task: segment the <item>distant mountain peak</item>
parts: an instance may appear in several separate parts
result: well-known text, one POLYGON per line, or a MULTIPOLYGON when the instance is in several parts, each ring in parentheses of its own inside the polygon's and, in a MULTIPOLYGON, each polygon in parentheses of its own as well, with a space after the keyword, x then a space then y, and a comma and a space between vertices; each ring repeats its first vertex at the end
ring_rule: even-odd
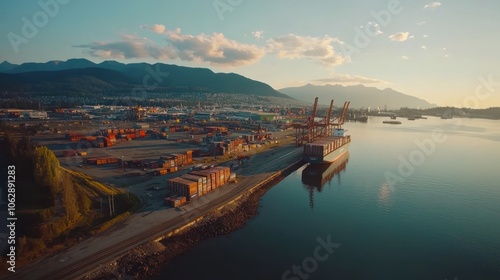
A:
POLYGON ((16 64, 13 64, 5 60, 5 62, 4 60, 1 64, 0 62, 0 65, 11 65, 16 66, 16 64))
POLYGON ((318 86, 307 84, 305 86, 280 89, 279 92, 286 94, 293 98, 310 103, 316 95, 322 105, 328 105, 331 99, 335 100, 337 104, 341 104, 338 102, 351 101, 351 108, 371 107, 374 108, 378 107, 382 108, 386 106, 390 109, 400 109, 401 107, 418 108, 430 108, 436 106, 422 99, 399 92, 392 89, 388 88, 382 90, 375 87, 368 87, 362 84, 348 86, 327 84, 322 86, 318 86))
POLYGON ((7 61, 2 61, 4 62, 0 63, 0 72, 5 72, 9 71, 14 68, 18 66, 19 65, 13 64, 7 61))

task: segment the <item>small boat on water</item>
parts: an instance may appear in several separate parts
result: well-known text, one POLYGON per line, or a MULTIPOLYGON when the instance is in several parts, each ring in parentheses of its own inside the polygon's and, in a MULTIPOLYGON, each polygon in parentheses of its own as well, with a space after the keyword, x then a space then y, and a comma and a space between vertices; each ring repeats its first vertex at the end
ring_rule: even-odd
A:
POLYGON ((394 116, 389 117, 392 119, 396 119, 398 117, 394 116))
POLYGON ((401 124, 401 122, 399 121, 383 121, 384 124, 401 124))
POLYGON ((408 117, 408 120, 415 120, 415 118, 413 117, 408 117))

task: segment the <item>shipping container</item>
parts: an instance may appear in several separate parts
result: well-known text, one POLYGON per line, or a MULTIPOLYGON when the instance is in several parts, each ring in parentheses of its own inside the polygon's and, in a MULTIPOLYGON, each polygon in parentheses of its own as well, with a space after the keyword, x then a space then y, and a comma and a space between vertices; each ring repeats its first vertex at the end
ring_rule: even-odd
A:
POLYGON ((165 199, 167 206, 174 207, 179 207, 185 204, 186 202, 186 197, 182 196, 177 196, 175 197, 169 197, 165 198, 165 199))

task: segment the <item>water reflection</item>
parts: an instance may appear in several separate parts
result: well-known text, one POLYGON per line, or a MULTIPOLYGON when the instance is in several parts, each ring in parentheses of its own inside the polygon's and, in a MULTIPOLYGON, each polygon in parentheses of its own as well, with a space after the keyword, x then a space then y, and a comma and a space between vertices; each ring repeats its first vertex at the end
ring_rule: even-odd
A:
POLYGON ((392 191, 392 187, 387 183, 383 183, 380 188, 379 191, 378 195, 379 203, 384 206, 389 206, 390 199, 392 191))
POLYGON ((303 185, 309 192, 309 204, 312 209, 314 206, 314 191, 321 192, 324 186, 327 182, 329 183, 337 174, 338 183, 340 186, 341 182, 341 178, 340 173, 345 170, 348 163, 349 157, 349 152, 347 152, 337 160, 333 163, 317 164, 309 164, 302 172, 302 181, 303 185))

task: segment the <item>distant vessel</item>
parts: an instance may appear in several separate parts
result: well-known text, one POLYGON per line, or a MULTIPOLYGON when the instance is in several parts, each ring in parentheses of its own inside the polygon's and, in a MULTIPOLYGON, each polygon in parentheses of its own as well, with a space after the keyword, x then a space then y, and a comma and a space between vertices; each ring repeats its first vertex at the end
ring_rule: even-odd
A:
POLYGON ((368 116, 365 114, 359 115, 353 114, 355 113, 350 113, 349 115, 348 113, 347 119, 351 121, 360 122, 367 122, 368 120, 368 116))
POLYGON ((368 117, 366 116, 357 116, 353 119, 356 121, 361 122, 366 122, 368 121, 368 117))
POLYGON ((398 118, 394 115, 395 116, 390 116, 391 119, 395 119, 398 118))
POLYGON ((415 118, 413 117, 408 117, 408 120, 415 120, 415 118))
POLYGON ((384 124, 401 124, 401 122, 399 121, 383 121, 384 124))
POLYGON ((313 164, 318 164, 330 162, 334 162, 349 150, 348 149, 351 140, 350 135, 345 135, 345 129, 338 128, 333 130, 333 136, 328 137, 317 140, 311 143, 306 143, 304 146, 303 160, 307 162, 313 164))

